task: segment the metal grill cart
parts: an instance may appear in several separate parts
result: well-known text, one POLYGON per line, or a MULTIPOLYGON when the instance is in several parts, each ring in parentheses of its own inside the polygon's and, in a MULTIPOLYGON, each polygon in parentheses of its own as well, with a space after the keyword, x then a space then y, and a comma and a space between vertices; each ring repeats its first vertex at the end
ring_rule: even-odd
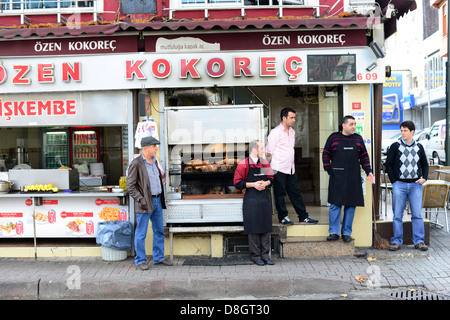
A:
POLYGON ((166 163, 168 175, 167 206, 165 220, 168 225, 174 224, 197 223, 234 223, 243 221, 242 210, 243 194, 234 189, 233 182, 234 172, 238 163, 245 158, 248 153, 248 143, 255 139, 263 141, 267 130, 267 121, 264 115, 263 105, 218 105, 213 106, 165 107, 166 133, 166 163))
POLYGON ((165 108, 166 134, 166 170, 168 174, 167 207, 165 211, 165 221, 169 229, 171 259, 173 255, 173 233, 196 233, 211 234, 211 256, 214 256, 212 241, 215 233, 233 233, 243 231, 243 216, 242 212, 243 194, 234 188, 233 181, 236 165, 248 155, 248 143, 255 139, 263 141, 267 132, 268 122, 263 105, 216 105, 212 106, 181 106, 165 108))

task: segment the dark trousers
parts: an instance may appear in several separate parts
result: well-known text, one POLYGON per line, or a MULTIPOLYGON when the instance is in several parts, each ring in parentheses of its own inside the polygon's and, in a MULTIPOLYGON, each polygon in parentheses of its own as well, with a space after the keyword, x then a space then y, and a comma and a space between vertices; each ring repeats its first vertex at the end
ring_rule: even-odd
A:
POLYGON ((274 189, 275 203, 278 214, 278 218, 280 222, 283 218, 287 216, 288 214, 285 201, 286 194, 288 195, 293 206, 298 216, 300 221, 301 221, 308 217, 302 195, 301 195, 297 177, 295 173, 291 175, 282 173, 283 172, 277 172, 274 176, 274 189))
POLYGON ((251 256, 252 261, 255 261, 259 259, 257 258, 263 258, 261 259, 266 260, 270 258, 269 254, 270 250, 270 233, 263 233, 261 234, 248 234, 249 249, 251 256))

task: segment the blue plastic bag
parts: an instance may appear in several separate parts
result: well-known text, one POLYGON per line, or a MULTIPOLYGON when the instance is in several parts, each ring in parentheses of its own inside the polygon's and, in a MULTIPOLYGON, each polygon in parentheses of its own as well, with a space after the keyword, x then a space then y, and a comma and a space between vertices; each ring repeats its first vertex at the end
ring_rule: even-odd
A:
POLYGON ((109 248, 117 250, 131 250, 131 240, 132 230, 131 223, 126 221, 105 221, 98 223, 98 228, 97 232, 96 243, 109 248))

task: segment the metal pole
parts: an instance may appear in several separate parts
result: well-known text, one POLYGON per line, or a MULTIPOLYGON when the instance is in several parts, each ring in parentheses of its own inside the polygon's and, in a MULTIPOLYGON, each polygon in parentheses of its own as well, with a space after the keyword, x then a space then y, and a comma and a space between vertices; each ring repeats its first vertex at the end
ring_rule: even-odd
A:
POLYGON ((450 36, 448 31, 450 22, 448 4, 449 6, 449 1, 447 1, 446 10, 447 8, 447 51, 446 74, 446 136, 445 143, 446 163, 447 167, 450 163, 450 139, 448 139, 450 132, 450 96, 449 92, 450 78, 450 63, 449 59, 450 47, 450 36))
POLYGON ((427 87, 428 105, 428 126, 430 129, 432 125, 431 118, 431 113, 430 94, 430 86, 431 82, 430 77, 431 79, 430 66, 430 60, 426 60, 427 68, 426 67, 427 77, 427 87))

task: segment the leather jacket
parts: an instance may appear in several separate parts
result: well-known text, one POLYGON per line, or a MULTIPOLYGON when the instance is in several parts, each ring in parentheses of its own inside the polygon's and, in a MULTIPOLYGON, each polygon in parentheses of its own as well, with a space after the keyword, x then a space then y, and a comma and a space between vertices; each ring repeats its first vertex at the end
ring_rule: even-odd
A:
MULTIPOLYGON (((153 202, 152 195, 149 178, 142 155, 141 155, 132 160, 128 168, 127 183, 127 189, 132 198, 135 200, 135 213, 146 213, 153 212, 153 202)), ((166 209, 166 205, 165 201, 164 192, 162 190, 160 198, 161 203, 163 209, 166 209)), ((162 189, 164 190, 161 171, 158 169, 159 173, 159 177, 162 189)), ((158 168, 158 162, 156 159, 156 165, 158 168)))

